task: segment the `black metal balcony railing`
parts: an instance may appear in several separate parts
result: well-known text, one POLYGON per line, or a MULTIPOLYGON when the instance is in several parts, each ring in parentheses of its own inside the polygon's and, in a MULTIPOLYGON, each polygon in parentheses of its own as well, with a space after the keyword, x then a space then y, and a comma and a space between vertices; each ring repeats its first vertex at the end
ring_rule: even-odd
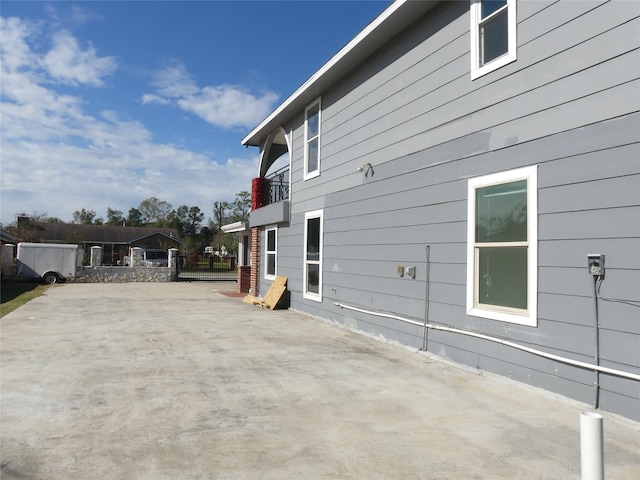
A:
POLYGON ((289 199, 289 167, 286 166, 274 172, 265 178, 268 182, 269 188, 268 199, 269 199, 268 203, 274 203, 289 199))

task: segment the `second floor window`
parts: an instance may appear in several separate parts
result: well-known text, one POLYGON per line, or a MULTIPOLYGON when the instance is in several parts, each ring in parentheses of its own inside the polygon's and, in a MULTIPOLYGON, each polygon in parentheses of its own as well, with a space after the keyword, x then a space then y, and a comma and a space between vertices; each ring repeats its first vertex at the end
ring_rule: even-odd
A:
POLYGON ((516 59, 516 0, 471 0, 471 72, 472 78, 477 78, 509 63, 516 59))
POLYGON ((320 175, 320 139, 321 117, 321 100, 319 98, 305 109, 305 148, 304 155, 305 159, 304 172, 304 180, 320 175))

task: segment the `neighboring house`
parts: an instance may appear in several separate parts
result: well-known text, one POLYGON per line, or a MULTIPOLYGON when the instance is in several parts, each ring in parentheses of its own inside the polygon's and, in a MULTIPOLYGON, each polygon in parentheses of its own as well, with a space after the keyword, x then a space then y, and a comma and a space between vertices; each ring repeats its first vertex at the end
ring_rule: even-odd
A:
POLYGON ((260 147, 260 173, 253 183, 251 221, 251 293, 263 296, 276 275, 287 276, 292 308, 455 361, 570 397, 640 421, 640 79, 640 1, 585 2, 507 0, 500 2, 396 1, 391 5, 242 140, 244 145, 260 147), (272 196, 269 169, 284 154, 290 168, 275 181, 285 195, 272 196), (606 255, 605 277, 590 275, 588 254, 606 255), (595 363, 610 371, 595 373, 595 363))
MULTIPOLYGON (((32 241, 50 243, 71 243, 83 246, 85 255, 89 256, 92 245, 102 247, 103 257, 102 261, 103 265, 114 265, 121 264, 124 256, 129 255, 130 247, 137 247, 167 250, 171 248, 180 248, 182 244, 176 229, 166 228, 140 227, 74 224, 50 222, 34 222, 30 221, 28 226, 32 241)), ((22 228, 19 220, 18 229, 22 228)))
POLYGON ((5 244, 16 244, 20 241, 19 237, 18 237, 3 229, 0 229, 0 244, 4 245, 5 244))
POLYGON ((0 277, 4 278, 5 275, 9 275, 9 270, 14 263, 14 260, 16 255, 17 245, 20 241, 19 237, 9 232, 2 228, 0 228, 0 277))

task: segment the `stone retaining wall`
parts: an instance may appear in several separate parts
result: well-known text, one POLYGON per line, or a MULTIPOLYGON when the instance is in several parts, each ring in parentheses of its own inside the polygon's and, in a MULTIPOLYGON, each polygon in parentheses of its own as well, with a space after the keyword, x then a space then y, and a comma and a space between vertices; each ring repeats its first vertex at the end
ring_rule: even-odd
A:
POLYGON ((72 281, 76 283, 116 283, 139 282, 170 282, 175 280, 172 274, 172 269, 168 267, 134 267, 112 266, 100 266, 98 267, 84 267, 82 276, 72 281))
POLYGON ((102 247, 91 247, 91 265, 88 267, 83 267, 82 276, 70 281, 77 283, 116 283, 139 282, 169 282, 178 280, 177 261, 178 249, 169 249, 169 267, 152 267, 140 266, 141 260, 141 249, 137 248, 132 248, 132 266, 101 266, 102 252, 102 247))

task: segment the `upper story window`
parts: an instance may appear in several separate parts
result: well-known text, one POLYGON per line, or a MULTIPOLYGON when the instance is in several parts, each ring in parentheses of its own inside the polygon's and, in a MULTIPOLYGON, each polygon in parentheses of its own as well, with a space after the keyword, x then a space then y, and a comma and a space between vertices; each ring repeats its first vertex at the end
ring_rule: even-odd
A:
POLYGON ((516 60, 517 43, 516 38, 516 0, 471 0, 470 24, 471 38, 471 77, 474 79, 516 60))
POLYGON ((304 179, 306 180, 320 175, 320 147, 321 113, 321 99, 319 98, 305 109, 305 124, 304 179))
POLYGON ((468 184, 467 311, 470 315, 532 326, 537 326, 537 167, 528 167, 471 179, 468 184))

